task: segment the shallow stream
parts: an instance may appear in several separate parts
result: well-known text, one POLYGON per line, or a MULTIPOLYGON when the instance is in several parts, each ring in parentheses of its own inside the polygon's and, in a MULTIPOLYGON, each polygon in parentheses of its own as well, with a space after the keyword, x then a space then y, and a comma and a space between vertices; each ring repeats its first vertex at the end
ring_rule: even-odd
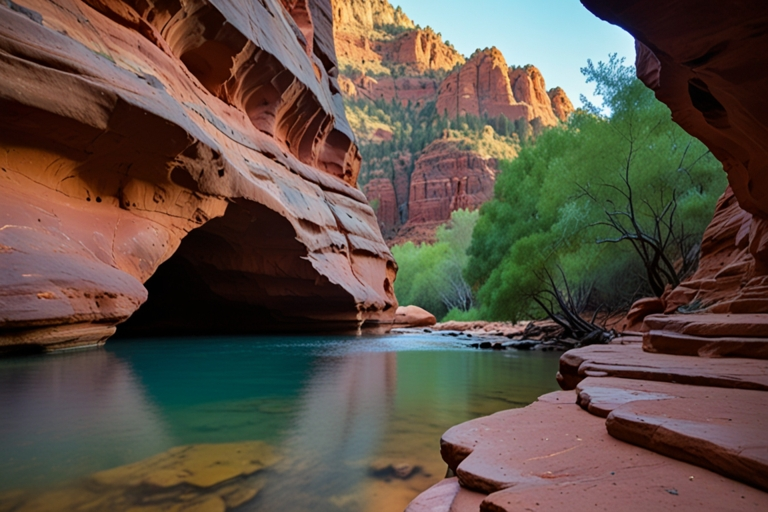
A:
POLYGON ((401 512, 412 498, 445 476, 446 467, 439 454, 439 436, 452 425, 500 410, 525 406, 542 394, 555 390, 559 353, 473 350, 444 337, 426 335, 328 336, 119 340, 95 350, 0 360, 0 510, 223 510, 349 512, 401 512), (197 445, 182 451, 173 447, 197 445))

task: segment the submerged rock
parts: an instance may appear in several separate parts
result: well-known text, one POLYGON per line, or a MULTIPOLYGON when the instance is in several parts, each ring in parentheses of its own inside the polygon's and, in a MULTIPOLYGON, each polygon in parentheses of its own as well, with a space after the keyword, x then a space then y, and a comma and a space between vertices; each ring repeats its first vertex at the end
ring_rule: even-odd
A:
POLYGON ((259 441, 237 443, 178 446, 146 460, 97 473, 81 482, 66 488, 40 493, 17 491, 0 495, 0 509, 22 512, 44 511, 99 510, 121 511, 136 510, 150 511, 223 512, 234 509, 252 500, 264 486, 263 470, 276 464, 281 458, 271 446, 259 441))

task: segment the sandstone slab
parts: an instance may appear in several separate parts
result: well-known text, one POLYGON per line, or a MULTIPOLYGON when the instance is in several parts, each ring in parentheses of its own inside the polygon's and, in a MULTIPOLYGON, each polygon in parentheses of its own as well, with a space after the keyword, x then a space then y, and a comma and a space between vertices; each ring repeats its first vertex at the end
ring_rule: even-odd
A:
POLYGON ((759 314, 703 314, 673 315, 651 315, 645 317, 644 324, 645 330, 663 330, 688 335, 706 337, 747 337, 768 338, 768 314, 759 314))
MULTIPOLYGON (((468 506, 459 510, 472 511, 555 510, 568 507, 577 510, 597 509, 620 510, 676 509, 687 510, 759 510, 768 505, 768 494, 700 468, 624 443, 610 436, 606 431, 603 419, 586 413, 576 405, 574 392, 559 392, 547 395, 527 408, 505 411, 459 425, 446 432, 441 442, 444 460, 456 471, 458 480, 464 488, 488 494, 479 507, 468 506)), ((450 497, 447 483, 442 490, 450 497)), ((412 506, 420 504, 419 496, 412 506)))
POLYGON ((643 380, 669 382, 706 386, 746 389, 768 390, 768 362, 762 360, 735 358, 705 358, 689 356, 676 356, 644 352, 639 344, 626 345, 595 345, 569 351, 561 357, 557 379, 563 389, 574 389, 580 381, 588 377, 617 377, 643 380))
POLYGON ((720 337, 714 338, 674 333, 674 332, 652 330, 643 334, 643 347, 646 352, 679 355, 706 357, 735 357, 759 359, 768 359, 768 338, 727 337, 720 337))
POLYGON ((757 391, 713 390, 711 392, 659 401, 653 400, 634 401, 616 408, 610 413, 606 421, 607 430, 613 437, 648 449, 661 454, 697 465, 764 490, 768 490, 768 419, 764 413, 768 408, 768 393, 757 391))

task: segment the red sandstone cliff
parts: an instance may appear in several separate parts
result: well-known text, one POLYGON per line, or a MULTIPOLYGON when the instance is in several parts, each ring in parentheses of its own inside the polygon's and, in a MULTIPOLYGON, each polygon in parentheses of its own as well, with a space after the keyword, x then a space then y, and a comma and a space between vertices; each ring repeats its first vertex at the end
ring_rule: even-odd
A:
MULTIPOLYGON (((541 72, 533 66, 509 69, 500 51, 495 48, 477 51, 468 62, 429 28, 423 30, 416 27, 407 16, 384 0, 334 0, 335 42, 343 72, 339 78, 339 86, 346 98, 367 101, 395 101, 416 111, 433 104, 437 115, 447 115, 452 118, 466 114, 482 117, 506 116, 510 121, 524 120, 538 127, 553 126, 566 119, 574 109, 564 91, 558 87, 548 93, 541 72)), ((390 244, 407 240, 431 241, 437 226, 450 218, 450 212, 460 207, 464 200, 454 200, 453 191, 441 192, 431 198, 430 214, 424 215, 423 199, 413 204, 411 176, 417 159, 422 159, 420 180, 433 190, 443 189, 443 169, 454 167, 456 179, 475 180, 474 164, 468 167, 467 160, 486 163, 475 167, 491 171, 483 182, 483 200, 472 199, 467 202, 475 208, 491 197, 496 169, 495 159, 467 148, 458 151, 455 140, 452 151, 443 151, 445 144, 420 150, 397 170, 393 160, 387 157, 366 163, 365 179, 372 180, 363 187, 367 197, 378 206, 379 225, 390 244), (438 159, 432 152, 440 148, 438 159)), ((362 144, 377 144, 391 141, 396 128, 364 115, 350 116, 362 144)), ((515 142, 509 141, 514 154, 515 142)))
POLYGON ((570 114, 574 112, 575 109, 573 105, 563 89, 559 87, 554 88, 549 90, 548 93, 552 106, 553 111, 556 117, 561 121, 565 122, 570 114))
POLYGON ((276 327, 280 322, 356 324, 394 312, 396 303, 391 287, 396 268, 364 195, 354 188, 361 159, 344 115, 337 75, 329 0, 293 0, 235 3, 218 0, 168 3, 107 0, 21 0, 0 5, 0 149, 0 345, 65 346, 103 341, 148 299, 135 330, 176 331, 183 326, 189 330, 248 331, 276 327))
POLYGON ((523 119, 530 121, 537 119, 544 126, 554 126, 559 120, 564 120, 573 109, 563 91, 558 107, 560 111, 556 114, 546 89, 544 79, 539 70, 533 66, 526 66, 522 68, 509 68, 501 52, 496 47, 477 52, 459 69, 447 77, 440 86, 437 101, 437 110, 441 113, 445 112, 451 117, 468 114, 479 117, 483 116, 494 117, 503 115, 512 121, 523 119))
POLYGON ((417 76, 429 71, 447 71, 464 61, 463 57, 454 49, 443 42, 441 36, 429 28, 423 29, 416 27, 413 23, 399 8, 395 9, 385 0, 333 0, 335 36, 337 52, 341 66, 362 74, 371 73, 379 76, 392 74, 417 76))

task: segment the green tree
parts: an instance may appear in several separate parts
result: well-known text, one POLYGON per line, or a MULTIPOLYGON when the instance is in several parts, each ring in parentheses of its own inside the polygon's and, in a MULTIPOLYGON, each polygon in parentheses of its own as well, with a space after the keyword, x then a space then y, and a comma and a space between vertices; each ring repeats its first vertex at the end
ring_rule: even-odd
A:
POLYGON ((453 212, 449 223, 437 229, 437 243, 416 245, 410 242, 391 248, 399 267, 398 275, 395 284, 395 292, 399 302, 404 305, 413 304, 432 312, 439 319, 452 310, 467 311, 474 306, 474 298, 471 288, 462 276, 468 260, 466 251, 471 242, 473 229, 479 215, 477 211, 458 210, 453 212))
MULTIPOLYGON (((613 54, 607 63, 589 64, 581 71, 596 85, 596 93, 604 99, 601 108, 585 101, 585 108, 572 115, 568 125, 550 129, 537 137, 535 145, 524 146, 516 160, 502 163, 493 201, 483 206, 473 236, 465 276, 476 291, 483 318, 511 320, 543 316, 542 308, 533 300, 543 289, 542 276, 562 273, 574 289, 588 289, 592 310, 601 304, 626 305, 637 295, 657 292, 659 284, 650 277, 647 262, 633 246, 632 236, 651 235, 658 240, 671 240, 651 259, 668 260, 678 276, 694 248, 691 242, 700 238, 726 182, 721 166, 700 142, 690 136, 671 120, 670 112, 634 76, 634 70, 613 54)), ((674 278, 662 277, 660 286, 676 283, 674 278)))

